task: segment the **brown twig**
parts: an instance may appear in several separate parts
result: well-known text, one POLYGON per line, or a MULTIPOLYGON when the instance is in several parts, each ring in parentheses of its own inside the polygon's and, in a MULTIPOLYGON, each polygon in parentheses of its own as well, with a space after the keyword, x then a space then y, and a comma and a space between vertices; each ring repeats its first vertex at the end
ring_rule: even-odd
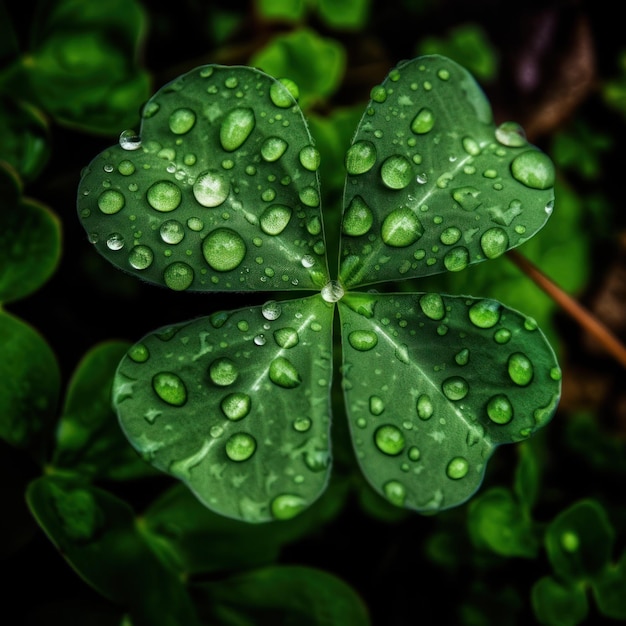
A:
POLYGON ((573 298, 566 293, 527 259, 516 251, 510 250, 506 255, 546 293, 588 332, 597 339, 607 352, 615 358, 622 366, 626 368, 626 348, 617 337, 594 316, 573 298))

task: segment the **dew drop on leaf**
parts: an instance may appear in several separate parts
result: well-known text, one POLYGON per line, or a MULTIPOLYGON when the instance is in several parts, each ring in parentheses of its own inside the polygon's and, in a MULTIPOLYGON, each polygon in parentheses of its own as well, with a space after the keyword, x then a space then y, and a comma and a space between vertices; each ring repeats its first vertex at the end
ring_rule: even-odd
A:
POLYGON ((440 294, 436 293, 428 293, 421 296, 419 300, 419 305, 423 313, 431 320, 438 321, 444 318, 446 311, 443 300, 440 294))
POLYGON ((175 291, 183 291, 189 288, 193 282, 194 278, 194 271, 191 266, 183 262, 173 262, 164 269, 163 275, 163 279, 167 287, 175 291))
POLYGON ((351 175, 359 175, 367 172, 373 167, 376 161, 376 148, 371 142, 365 140, 354 143, 349 149, 346 154, 345 163, 347 173, 351 175))
POLYGON ((491 397, 487 404, 487 415, 491 421, 497 424, 506 424, 512 420, 513 416, 513 407, 508 397, 503 394, 498 394, 492 397, 491 397))
POLYGON ((527 386, 532 380, 534 373, 534 369, 531 361, 526 355, 520 352, 515 352, 509 356, 507 367, 509 376, 516 385, 523 386, 527 386))
POLYGON ((405 247, 411 245, 423 235, 424 231, 423 227, 419 219, 411 209, 404 207, 395 210, 388 214, 383 222, 381 230, 381 237, 386 244, 393 247, 405 247))
POLYGON ((145 245, 135 245, 129 253, 128 262, 134 269, 141 270, 147 269, 152 263, 154 259, 154 254, 151 248, 145 245))
POLYGON ((137 363, 143 363, 147 361, 150 355, 148 349, 144 343, 138 343, 133 346, 129 349, 127 354, 131 360, 137 363))
POLYGON ((434 412, 434 407, 431 400, 429 396, 425 394, 421 394, 418 398, 416 403, 416 407, 417 413, 419 418, 423 420, 427 420, 431 418, 434 412))
POLYGON ((385 408, 383 400, 379 396, 373 395, 369 399, 369 410, 372 415, 377 416, 381 415, 384 412, 385 408))
POLYGON ((226 395, 222 400, 220 405, 222 411, 227 418, 232 421, 237 421, 247 416, 251 409, 251 401, 250 396, 242 392, 237 392, 226 395))
POLYGON ((349 333, 348 340, 350 344, 355 350, 362 351, 366 351, 370 350, 376 346, 378 342, 378 338, 375 332, 366 330, 356 330, 349 333))
POLYGON ((357 195, 353 197, 345 211, 342 224, 342 229, 345 234, 351 236, 360 236, 366 234, 371 229, 373 222, 373 214, 371 209, 361 196, 357 195))
POLYGON ((464 378, 457 376, 451 376, 442 383, 442 390, 444 394, 449 400, 458 401, 466 397, 469 392, 469 386, 467 382, 464 378))
POLYGON ((456 480, 460 479, 466 476, 469 470, 469 465, 466 459, 462 457, 454 457, 448 464, 446 469, 446 473, 449 478, 456 480))
POLYGON ((99 195, 97 202, 99 210, 104 214, 111 215, 118 213, 125 205, 125 199, 123 194, 117 190, 107 189, 99 195))
POLYGON ((139 149, 141 146, 141 138, 136 134, 134 130, 125 130, 120 134, 119 139, 119 144, 122 149, 129 151, 133 151, 139 149))
POLYGON ((287 359, 283 357, 276 357, 271 363, 269 369, 269 377, 272 382, 277 385, 284 388, 289 389, 297 387, 302 382, 299 374, 295 366, 287 359))
POLYGON ((159 372, 152 377, 152 387, 157 396, 166 403, 170 405, 179 407, 184 405, 187 400, 187 389, 181 378, 176 374, 169 372, 159 372))
POLYGON ((210 208, 220 206, 226 199, 230 192, 230 184, 224 175, 220 172, 216 170, 209 170, 199 175, 194 183, 192 188, 195 199, 202 206, 210 208))
POLYGON ((146 198, 150 206, 156 210, 162 212, 169 212, 174 210, 180 205, 182 198, 182 194, 180 189, 177 185, 170 181, 163 180, 155 183, 149 188, 146 194, 146 198))
POLYGON ((469 250, 462 246, 454 248, 447 252, 443 259, 444 265, 448 271, 455 272, 464 270, 469 265, 469 250))
POLYGON ((385 160, 381 167, 381 177, 383 182, 388 188, 398 190, 403 189, 409 185, 413 178, 412 166, 406 157, 398 155, 392 155, 385 160))
POLYGON ((207 263, 214 269, 218 271, 229 271, 238 267, 244 259, 247 249, 245 243, 238 233, 229 228, 219 228, 211 231, 203 241, 202 248, 203 255, 207 263))
POLYGON ((278 520, 287 520, 292 518, 299 514, 308 504, 306 500, 300 496, 289 494, 282 494, 275 497, 272 501, 270 507, 273 517, 278 520))
POLYGON ((530 150, 521 154, 514 159, 511 164, 511 173, 515 179, 527 187, 534 189, 543 190, 548 189, 554 186, 555 178, 555 171, 554 166, 550 158, 544 153, 537 150, 530 150))
POLYGON ((287 327, 276 330, 274 333, 274 338, 276 342, 280 347, 284 349, 288 349, 296 346, 299 341, 299 337, 297 332, 294 328, 288 327, 287 327))
POLYGON ((311 146, 306 146, 300 150, 299 155, 299 159, 302 166, 307 170, 315 172, 320 167, 321 157, 319 151, 315 147, 311 146))
POLYGON ((273 205, 266 208, 260 218, 260 225, 263 232, 269 235, 276 236, 283 232, 289 223, 292 215, 292 211, 289 207, 282 205, 273 205))
POLYGON ((223 387, 233 384, 238 377, 239 373, 237 368, 234 362, 226 357, 220 357, 212 362, 209 367, 209 376, 211 380, 215 385, 223 387))
POLYGON ((393 425, 383 425, 376 429, 374 436, 374 440, 377 447, 383 453, 391 456, 395 456, 401 453, 405 445, 405 439, 403 434, 400 429, 393 425))
POLYGON ((499 257, 507 250, 509 243, 508 235, 505 230, 499 227, 493 227, 484 232, 480 239, 480 246, 486 258, 491 259, 499 257))
POLYGON ((256 441, 253 436, 247 433, 234 433, 227 441, 225 445, 226 454, 230 460, 238 462, 246 461, 251 458, 255 451, 257 446, 256 441))
POLYGON ((413 133, 418 134, 425 134, 431 131, 435 123, 435 118, 433 112, 425 107, 420 109, 412 121, 410 127, 413 133))
POLYGON ((178 244, 184 237, 185 233, 183 225, 176 220, 168 220, 163 222, 159 230, 161 238, 166 244, 178 244))
POLYGON ((391 480, 384 484, 383 489, 383 493, 390 502, 396 506, 400 507, 404 506, 406 495, 406 489, 403 484, 396 480, 391 480))
POLYGON ((473 325, 479 328, 486 329, 491 328, 499 322, 501 314, 501 304, 495 300, 485 299, 473 304, 468 311, 469 318, 473 325))
POLYGON ((261 155, 265 161, 270 162, 276 161, 284 154, 288 147, 287 141, 279 137, 268 137, 261 146, 261 155))
POLYGON ((224 150, 231 152, 241 147, 251 134, 256 124, 254 113, 250 108, 237 108, 230 111, 223 120, 220 127, 220 142, 224 150))
POLYGON ((195 124, 196 118, 194 111, 188 108, 179 108, 172 112, 169 118, 169 127, 172 133, 179 135, 185 134, 191 130, 195 124))

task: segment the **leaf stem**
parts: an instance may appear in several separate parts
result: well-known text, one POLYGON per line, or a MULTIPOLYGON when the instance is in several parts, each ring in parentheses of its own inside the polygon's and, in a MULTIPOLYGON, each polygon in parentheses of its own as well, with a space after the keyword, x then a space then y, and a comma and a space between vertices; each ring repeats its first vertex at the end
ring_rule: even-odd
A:
POLYGON ((626 369, 626 348, 617 337, 592 314, 573 298, 565 292, 527 259, 516 251, 511 250, 506 253, 508 257, 568 314, 580 324, 582 328, 596 338, 609 354, 617 360, 626 369))

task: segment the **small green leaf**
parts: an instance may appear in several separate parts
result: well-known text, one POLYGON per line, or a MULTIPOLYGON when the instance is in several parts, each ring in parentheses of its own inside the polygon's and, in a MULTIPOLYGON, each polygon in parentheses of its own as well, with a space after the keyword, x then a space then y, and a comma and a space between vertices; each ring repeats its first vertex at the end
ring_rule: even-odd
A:
POLYGON ((592 584, 594 597, 599 610, 602 614, 613 619, 622 620, 626 620, 626 552, 616 565, 610 564, 592 584))
POLYGON ((194 625, 198 624, 190 599, 177 576, 158 560, 137 531, 133 511, 124 501, 101 489, 78 487, 49 475, 31 482, 26 494, 28 505, 39 524, 66 560, 86 582, 107 598, 131 611, 134 626, 176 626, 182 624, 194 625))
POLYGON ((332 322, 334 308, 319 296, 282 302, 270 301, 264 305, 203 318, 155 331, 131 348, 119 367, 113 384, 114 403, 127 436, 146 461, 184 481, 207 507, 226 516, 256 522, 294 517, 324 492, 329 474, 330 387, 332 379, 332 322))
POLYGON ((257 9, 264 18, 270 20, 282 20, 292 22, 296 22, 304 17, 307 9, 305 0, 256 0, 255 3, 257 9))
POLYGON ((203 583, 195 587, 198 609, 209 623, 218 623, 224 626, 255 626, 259 624, 296 624, 303 626, 368 626, 370 622, 367 609, 358 593, 344 581, 332 574, 312 568, 299 566, 273 566, 244 573, 219 582, 203 583))
POLYGON ((303 117, 289 89, 284 84, 253 68, 208 65, 196 69, 161 88, 144 106, 139 137, 122 133, 119 145, 110 148, 94 159, 82 175, 78 197, 78 208, 82 223, 96 249, 114 265, 147 281, 175 290, 212 291, 319 289, 329 281, 320 208, 317 153, 303 117))
POLYGON ((339 303, 342 332, 344 385, 347 412, 354 445, 362 470, 373 487, 394 504, 421 511, 435 511, 458 505, 469 498, 479 487, 489 458, 497 445, 524 440, 551 419, 560 396, 560 373, 552 350, 533 320, 494 301, 434 294, 347 294, 339 303))
POLYGON ((2 383, 0 390, 0 437, 13 446, 23 449, 29 449, 40 463, 44 462, 47 442, 56 414, 61 382, 61 375, 56 357, 45 339, 34 329, 25 322, 5 312, 0 312, 0 341, 3 357, 0 361, 0 379, 2 383))
POLYGON ((340 279, 347 288, 383 281, 420 277, 447 271, 458 272, 473 263, 496 258, 527 240, 543 226, 551 213, 554 199, 555 169, 548 156, 527 143, 523 129, 509 121, 496 128, 489 103, 475 80, 466 70, 449 59, 434 54, 398 64, 381 85, 372 88, 372 96, 346 156, 346 178, 342 231, 340 279))
POLYGON ((585 587, 574 585, 570 586, 562 584, 551 577, 543 577, 533 585, 531 597, 533 608, 540 623, 549 626, 575 626, 581 623, 586 617, 589 610, 585 587))
POLYGON ((519 459, 514 478, 514 492, 523 510, 529 513, 535 504, 540 487, 540 471, 539 462, 535 449, 529 444, 532 442, 525 442, 518 446, 519 459))
POLYGON ((562 512, 550 523, 545 536, 546 551, 556 574, 562 581, 587 581, 599 575, 609 563, 612 556, 614 537, 614 530, 602 505, 594 500, 581 500, 562 512))
POLYGON ((320 16, 326 24, 332 28, 338 29, 355 30, 362 29, 365 25, 368 19, 370 11, 371 0, 317 0, 317 9, 320 16))

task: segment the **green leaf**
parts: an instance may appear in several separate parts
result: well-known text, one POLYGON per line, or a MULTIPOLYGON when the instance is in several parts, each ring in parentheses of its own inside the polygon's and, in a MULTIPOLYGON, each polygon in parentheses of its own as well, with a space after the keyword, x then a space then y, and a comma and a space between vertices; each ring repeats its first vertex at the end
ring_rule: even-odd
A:
POLYGON ((347 482, 335 480, 330 481, 328 489, 313 505, 294 518, 270 524, 252 524, 224 517, 211 511, 202 505, 184 485, 177 485, 164 493, 143 513, 143 527, 152 542, 171 555, 172 560, 184 574, 202 574, 234 571, 269 564, 277 560, 283 547, 303 537, 322 532, 325 524, 337 515, 344 503, 347 490, 347 482))
POLYGON ((619 620, 626 620, 626 552, 616 565, 610 564, 597 579, 593 581, 592 588, 596 603, 600 612, 604 615, 611 618, 619 620))
POLYGON ((58 363, 52 350, 44 338, 33 328, 25 322, 5 312, 0 312, 0 341, 3 357, 0 362, 0 437, 13 446, 23 449, 28 449, 40 463, 44 463, 46 442, 56 416, 57 406, 60 391, 61 377, 58 363))
POLYGON ((568 586, 562 584, 551 577, 544 577, 534 584, 531 595, 533 608, 540 623, 549 626, 575 626, 580 623, 586 618, 588 611, 588 603, 585 588, 581 586, 568 586))
POLYGON ((561 374, 552 350, 533 320, 492 300, 434 294, 379 294, 354 292, 346 294, 339 303, 342 334, 344 386, 347 413, 355 449, 362 470, 373 487, 393 503, 420 511, 435 511, 455 506, 466 500, 479 488, 487 461, 497 445, 524 440, 551 419, 559 399, 561 374))
POLYGON ((275 566, 251 571, 222 581, 197 585, 195 590, 198 601, 199 611, 205 610, 207 623, 218 623, 223 626, 256 626, 260 624, 296 624, 303 626, 368 626, 370 622, 367 610, 361 598, 353 588, 335 575, 313 568, 298 566, 275 566))
POLYGON ((523 510, 528 514, 533 507, 537 498, 540 486, 540 469, 536 451, 529 442, 518 445, 517 449, 519 454, 519 459, 514 478, 514 492, 523 510))
POLYGON ((368 19, 370 11, 371 0, 317 0, 317 9, 320 16, 325 23, 332 28, 350 30, 358 30, 364 27, 368 19))
POLYGON ((113 385, 114 403, 126 435, 142 456, 156 467, 183 480, 207 507, 229 517, 255 522, 291 518, 315 500, 325 489, 329 473, 330 386, 332 379, 332 324, 334 308, 318 296, 282 302, 270 301, 264 305, 216 315, 161 329, 141 339, 121 362, 113 385))
POLYGON ((111 147, 93 160, 81 178, 77 206, 83 224, 96 249, 114 265, 149 282, 178 290, 207 291, 319 289, 328 282, 317 170, 320 160, 301 112, 287 86, 254 68, 211 66, 199 67, 161 88, 144 106, 139 138, 122 134, 119 145, 111 147))
POLYGON ((15 172, 8 166, 0 164, 0 191, 4 200, 3 209, 0 213, 0 302, 11 302, 25 297, 36 291, 52 276, 59 263, 61 252, 61 224, 56 215, 46 207, 32 200, 21 197, 21 184, 15 172))
POLYGON ((288 78, 298 85, 300 106, 306 110, 325 100, 338 89, 346 69, 346 53, 342 45, 334 39, 321 37, 314 30, 302 27, 283 35, 277 35, 264 47, 251 56, 250 65, 260 68, 272 76, 288 78))
POLYGON ((44 476, 30 484, 26 496, 31 511, 46 534, 67 561, 86 582, 111 601, 129 609, 133 617, 133 626, 178 626, 182 624, 194 625, 198 624, 189 596, 176 575, 155 556, 136 529, 133 510, 123 501, 102 489, 79 487, 53 477, 44 476))
POLYGON ((255 0, 256 8, 265 19, 272 20, 282 20, 290 22, 296 22, 300 20, 305 16, 307 8, 305 0, 255 0))
POLYGON ((523 507, 515 499, 511 491, 505 488, 497 487, 487 491, 470 502, 468 510, 468 527, 474 543, 477 547, 485 547, 502 556, 510 557, 536 558, 539 546, 539 542, 532 523, 523 507))
POLYGON ((546 531, 545 544, 547 553, 556 574, 562 581, 588 581, 601 574, 610 561, 612 554, 614 539, 614 530, 602 505, 594 500, 587 499, 578 501, 553 519, 546 531))
POLYGON ((498 257, 527 240, 543 226, 551 213, 554 199, 555 169, 549 157, 526 142, 523 130, 515 123, 507 122, 496 128, 489 103, 477 83, 466 70, 449 59, 434 54, 398 64, 381 85, 372 88, 372 96, 346 156, 346 178, 342 232, 340 279, 346 288, 384 281, 420 277, 447 271, 457 272, 474 263, 498 257))
POLYGON ((55 448, 52 463, 55 469, 70 470, 82 479, 89 480, 95 477, 119 479, 142 476, 152 472, 129 444, 119 427, 119 423, 111 405, 112 380, 120 360, 129 348, 129 343, 117 341, 106 341, 91 348, 78 365, 70 381, 61 418, 57 428, 55 448))

